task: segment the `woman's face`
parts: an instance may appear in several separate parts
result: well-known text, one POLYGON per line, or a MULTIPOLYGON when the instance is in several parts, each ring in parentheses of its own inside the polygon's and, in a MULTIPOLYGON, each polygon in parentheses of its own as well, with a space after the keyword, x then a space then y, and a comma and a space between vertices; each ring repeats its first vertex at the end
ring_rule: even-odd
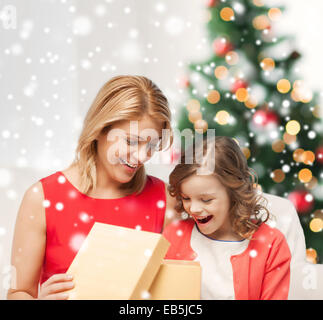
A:
POLYGON ((107 134, 102 134, 98 139, 97 147, 98 151, 98 166, 105 169, 112 179, 120 183, 125 183, 130 181, 138 169, 143 166, 145 162, 149 160, 157 149, 160 143, 162 130, 159 124, 154 121, 151 117, 145 115, 139 120, 128 121, 128 120, 118 122, 112 125, 107 134))
POLYGON ((204 234, 215 239, 225 237, 231 234, 231 225, 229 216, 230 204, 230 199, 225 188, 214 175, 200 175, 194 174, 183 181, 181 185, 181 195, 184 209, 194 219, 198 226, 200 231, 204 234))

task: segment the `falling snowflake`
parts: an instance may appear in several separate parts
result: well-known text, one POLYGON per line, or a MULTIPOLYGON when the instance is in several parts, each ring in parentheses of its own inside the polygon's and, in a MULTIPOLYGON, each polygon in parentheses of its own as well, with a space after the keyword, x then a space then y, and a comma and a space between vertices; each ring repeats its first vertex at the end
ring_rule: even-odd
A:
POLYGON ((151 295, 148 291, 145 290, 141 292, 141 298, 144 299, 150 299, 151 295))
POLYGON ((92 23, 90 19, 86 16, 78 16, 73 22, 73 32, 75 35, 82 36, 86 36, 90 34, 92 30, 92 23))
POLYGON ((277 223, 275 223, 277 222, 273 220, 269 220, 267 223, 271 228, 275 228, 277 223))
POLYGON ((44 208, 48 208, 50 205, 51 204, 49 200, 45 199, 42 203, 44 208))
POLYGON ((61 184, 65 183, 66 182, 66 178, 62 175, 61 174, 58 178, 58 182, 61 184))
POLYGON ((90 221, 90 216, 85 212, 81 212, 79 216, 79 218, 82 222, 87 223, 90 221))
POLYGON ((60 202, 56 203, 55 207, 57 209, 55 210, 62 211, 64 207, 63 203, 60 202))
POLYGON ((68 194, 68 196, 72 199, 76 198, 77 196, 77 192, 74 190, 70 190, 68 194))
MULTIPOLYGON (((86 237, 83 233, 76 233, 71 237, 69 242, 69 246, 73 251, 78 252, 81 247, 86 237)), ((85 245, 84 246, 85 248, 85 245)))
POLYGON ((252 249, 249 254, 251 258, 255 258, 257 255, 257 251, 253 249, 252 249))
POLYGON ((2 236, 6 234, 6 229, 2 227, 0 227, 0 236, 2 236))
POLYGON ((180 229, 176 231, 176 235, 180 237, 183 235, 183 231, 180 229))
POLYGON ((7 169, 1 168, 0 171, 0 187, 8 187, 12 181, 12 177, 11 172, 7 169))
POLYGON ((164 208, 165 204, 166 203, 162 200, 158 200, 160 201, 157 201, 157 207, 161 209, 162 208, 164 208))
POLYGON ((149 249, 147 249, 144 251, 144 255, 147 257, 151 257, 152 253, 153 252, 149 249))
POLYGON ((177 36, 181 34, 183 32, 184 28, 185 25, 183 20, 179 17, 175 16, 168 18, 165 24, 165 29, 167 33, 173 36, 177 36))

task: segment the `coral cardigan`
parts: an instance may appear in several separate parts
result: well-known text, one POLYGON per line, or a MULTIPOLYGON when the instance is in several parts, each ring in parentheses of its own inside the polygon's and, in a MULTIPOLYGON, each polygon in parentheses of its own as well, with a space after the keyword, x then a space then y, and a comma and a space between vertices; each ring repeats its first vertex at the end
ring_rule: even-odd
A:
MULTIPOLYGON (((232 265, 233 275, 233 283, 236 300, 284 300, 288 298, 290 279, 290 266, 291 254, 287 243, 284 236, 278 229, 270 227, 268 224, 262 223, 249 242, 247 249, 240 254, 231 256, 230 260, 232 265)), ((176 221, 166 227, 163 233, 165 237, 171 244, 165 259, 188 260, 195 260, 197 255, 192 249, 190 244, 192 231, 195 223, 193 219, 189 219, 176 221)))

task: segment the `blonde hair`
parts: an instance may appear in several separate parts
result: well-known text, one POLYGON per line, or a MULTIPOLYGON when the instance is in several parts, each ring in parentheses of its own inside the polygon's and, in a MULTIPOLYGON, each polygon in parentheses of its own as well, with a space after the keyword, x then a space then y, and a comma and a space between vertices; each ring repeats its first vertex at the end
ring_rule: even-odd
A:
POLYGON ((204 159, 209 156, 208 147, 215 148, 214 159, 207 159, 213 163, 213 168, 210 174, 215 176, 225 188, 231 201, 230 208, 230 217, 233 231, 244 238, 250 239, 253 233, 258 229, 259 225, 269 219, 270 214, 266 206, 266 200, 258 191, 258 180, 256 172, 251 168, 248 167, 246 158, 237 143, 231 138, 223 136, 217 136, 211 143, 205 138, 202 145, 198 145, 195 151, 195 143, 191 147, 193 150, 192 155, 193 159, 187 159, 186 154, 183 152, 180 163, 176 165, 169 177, 169 185, 168 189, 171 195, 176 198, 177 202, 175 206, 175 210, 180 213, 184 211, 181 194, 181 183, 187 178, 197 173, 198 169, 201 167, 196 158, 199 153, 203 155, 204 159))
MULTIPOLYGON (((145 113, 162 125, 162 129, 168 129, 169 135, 163 135, 161 147, 165 145, 164 140, 170 139, 169 149, 173 142, 173 134, 171 128, 171 113, 169 108, 167 99, 161 91, 152 81, 145 77, 125 75, 126 76, 117 76, 105 83, 99 91, 86 115, 78 142, 75 157, 71 166, 77 165, 81 178, 80 187, 80 191, 86 194, 91 189, 95 190, 97 179, 96 165, 97 151, 97 139, 100 134, 107 132, 112 125, 118 121, 131 120, 139 120, 145 113)), ((121 185, 126 194, 139 193, 143 190, 146 180, 145 166, 141 166, 136 173, 130 182, 121 185)))

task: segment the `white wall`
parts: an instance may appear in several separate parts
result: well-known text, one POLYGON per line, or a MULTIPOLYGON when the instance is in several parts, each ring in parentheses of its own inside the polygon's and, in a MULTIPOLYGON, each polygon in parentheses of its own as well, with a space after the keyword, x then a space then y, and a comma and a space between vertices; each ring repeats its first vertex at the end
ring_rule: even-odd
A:
MULTIPOLYGON (((185 63, 202 59, 208 55, 210 49, 206 39, 205 26, 206 12, 203 8, 203 1, 167 0, 154 1, 148 0, 25 0, 0 0, 0 11, 9 3, 17 9, 17 28, 8 30, 0 24, 0 201, 0 296, 5 297, 4 287, 10 262, 11 243, 16 215, 25 190, 34 182, 45 176, 68 166, 74 155, 74 151, 82 120, 100 86, 111 77, 118 74, 143 74, 153 79, 168 96, 175 116, 177 107, 184 103, 185 97, 177 87, 177 79, 185 73, 185 63)), ((297 35, 297 44, 304 56, 300 70, 313 87, 320 90, 323 86, 321 75, 323 64, 321 57, 322 46, 320 38, 323 27, 323 22, 319 15, 323 8, 323 2, 316 0, 300 1, 280 0, 280 5, 285 3, 289 8, 279 30, 297 35)), ((166 180, 172 166, 149 165, 148 172, 166 180)))

